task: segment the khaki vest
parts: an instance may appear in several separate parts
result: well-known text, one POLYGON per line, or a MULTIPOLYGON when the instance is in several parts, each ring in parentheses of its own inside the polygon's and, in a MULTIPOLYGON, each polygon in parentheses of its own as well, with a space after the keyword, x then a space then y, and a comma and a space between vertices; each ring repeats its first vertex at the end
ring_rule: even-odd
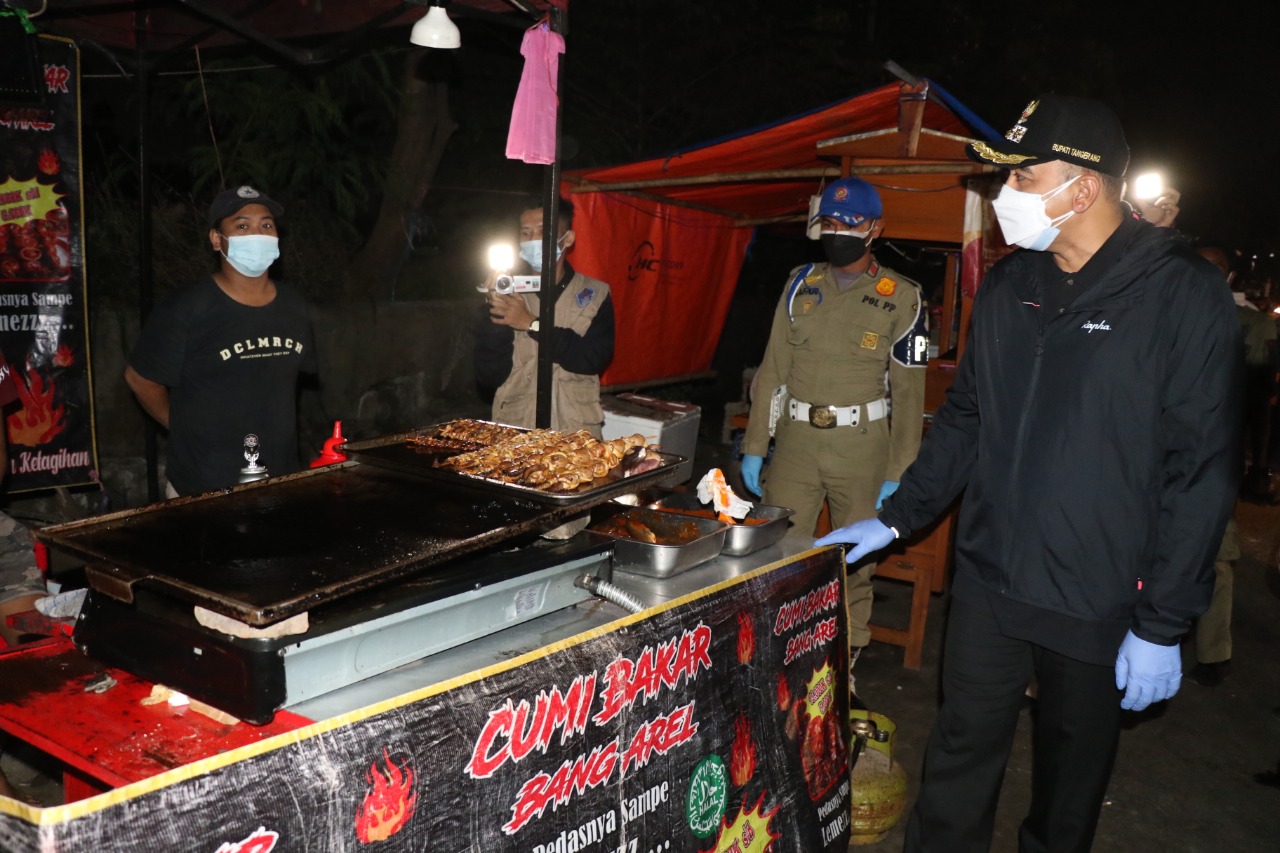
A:
MULTIPOLYGON (((529 333, 516 331, 515 335, 512 371, 495 394, 492 411, 493 421, 521 427, 534 427, 536 418, 536 388, 538 343, 529 333)), ((584 428, 599 439, 604 418, 600 400, 599 377, 568 372, 556 363, 553 367, 551 429, 570 433, 584 428)), ((575 273, 556 302, 555 324, 583 336, 611 291, 606 283, 575 273)), ((540 314, 540 304, 538 294, 522 294, 527 306, 536 317, 540 314)))

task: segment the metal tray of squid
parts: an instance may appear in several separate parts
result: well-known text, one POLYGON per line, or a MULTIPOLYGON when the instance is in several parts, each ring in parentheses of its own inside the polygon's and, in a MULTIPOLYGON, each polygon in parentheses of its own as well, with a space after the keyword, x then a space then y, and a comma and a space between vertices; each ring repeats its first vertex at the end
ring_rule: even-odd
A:
POLYGON ((429 448, 411 443, 411 438, 433 435, 444 423, 364 441, 346 443, 342 449, 351 458, 360 462, 420 476, 444 484, 465 484, 508 498, 517 497, 559 506, 570 505, 586 499, 597 501, 635 492, 670 475, 672 468, 686 461, 685 456, 658 451, 647 450, 661 461, 657 468, 637 473, 628 473, 619 468, 571 490, 551 491, 437 467, 438 463, 462 452, 429 448))
POLYGON ((615 504, 596 507, 589 530, 614 538, 614 571, 659 578, 668 578, 715 558, 720 554, 724 545, 728 526, 718 520, 679 515, 643 507, 630 507, 615 504))

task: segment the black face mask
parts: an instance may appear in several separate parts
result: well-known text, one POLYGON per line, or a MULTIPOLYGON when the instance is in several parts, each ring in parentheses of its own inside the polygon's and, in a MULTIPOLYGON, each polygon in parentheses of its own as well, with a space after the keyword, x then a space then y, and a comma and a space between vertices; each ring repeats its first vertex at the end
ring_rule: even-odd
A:
POLYGON ((867 237, 861 237, 851 234, 821 234, 820 241, 829 262, 836 267, 844 267, 860 261, 868 250, 867 237))

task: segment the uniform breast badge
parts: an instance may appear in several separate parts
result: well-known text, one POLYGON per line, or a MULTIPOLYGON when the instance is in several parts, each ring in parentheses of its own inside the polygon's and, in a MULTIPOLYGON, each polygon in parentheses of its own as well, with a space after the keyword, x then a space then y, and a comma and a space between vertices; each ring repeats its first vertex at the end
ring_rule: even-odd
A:
POLYGON ((864 332, 861 340, 860 347, 864 349, 871 349, 873 350, 877 348, 879 336, 877 333, 869 332, 864 332))
POLYGON ((884 297, 892 296, 896 291, 897 284, 895 280, 887 277, 879 280, 875 286, 876 292, 884 297))

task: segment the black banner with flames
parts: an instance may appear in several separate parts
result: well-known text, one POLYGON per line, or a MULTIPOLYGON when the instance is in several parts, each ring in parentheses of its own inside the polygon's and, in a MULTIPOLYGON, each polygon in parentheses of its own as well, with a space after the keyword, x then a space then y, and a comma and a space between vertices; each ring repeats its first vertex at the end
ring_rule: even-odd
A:
POLYGON ((80 132, 79 53, 73 42, 33 35, 39 75, 38 96, 21 98, 0 90, 0 346, 18 389, 18 402, 5 408, 9 456, 8 488, 11 492, 94 482, 98 478, 90 375, 83 237, 80 132))
MULTIPOLYGON (((57 849, 178 849, 228 853, 266 853, 271 850, 518 851, 525 853, 763 853, 767 851, 845 851, 849 840, 850 793, 847 760, 846 626, 840 553, 830 548, 776 563, 704 591, 549 646, 523 658, 158 777, 63 809, 31 830, 57 849)), ((21 840, 22 823, 0 815, 0 842, 21 840)))

